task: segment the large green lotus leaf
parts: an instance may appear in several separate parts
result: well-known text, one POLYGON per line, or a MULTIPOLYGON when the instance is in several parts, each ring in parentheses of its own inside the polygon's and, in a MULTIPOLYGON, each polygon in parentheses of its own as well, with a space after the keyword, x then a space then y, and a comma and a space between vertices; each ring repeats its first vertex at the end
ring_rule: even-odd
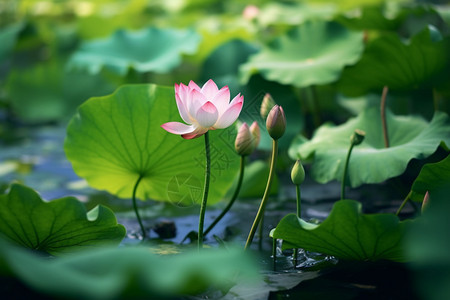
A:
POLYGON ((427 164, 423 166, 418 176, 414 182, 412 186, 412 192, 411 198, 416 201, 422 201, 424 198, 426 192, 434 190, 450 185, 450 156, 448 156, 440 162, 427 164))
POLYGON ((371 261, 382 260, 405 261, 405 257, 402 240, 406 231, 411 225, 411 221, 400 222, 397 216, 390 214, 362 214, 360 202, 352 200, 340 200, 335 203, 329 216, 319 225, 306 222, 292 214, 285 216, 271 233, 274 238, 283 239, 283 248, 301 248, 310 251, 331 255, 344 260, 367 260, 371 261))
POLYGON ((73 197, 66 197, 47 202, 43 201, 37 193, 32 189, 19 184, 13 184, 8 194, 0 195, 0 233, 21 246, 55 255, 67 253, 113 244, 118 245, 125 235, 126 231, 124 227, 118 223, 112 211, 105 207, 99 206, 86 213, 84 205, 73 197))
MULTIPOLYGON (((68 125, 65 151, 76 173, 85 179, 94 188, 105 190, 122 198, 131 198, 133 187, 139 177, 143 177, 137 191, 137 197, 143 200, 151 198, 155 200, 171 202, 182 205, 189 205, 200 203, 204 180, 205 153, 203 137, 191 140, 186 140, 177 135, 171 134, 161 128, 161 124, 172 121, 182 121, 177 109, 173 87, 163 87, 150 84, 122 86, 111 95, 90 99, 80 106, 78 112, 68 125)), ((211 155, 211 182, 208 204, 219 201, 230 186, 239 168, 239 157, 234 150, 235 127, 231 126, 227 129, 210 131, 211 155)))
POLYGON ((289 150, 290 156, 294 159, 300 158, 304 160, 314 159, 311 172, 312 177, 319 182, 324 183, 334 179, 341 180, 344 169, 345 160, 350 144, 350 137, 356 128, 366 132, 366 136, 362 144, 354 147, 351 157, 348 171, 349 185, 356 187, 366 183, 378 183, 401 174, 405 171, 408 163, 413 158, 422 159, 427 157, 433 153, 442 141, 448 144, 450 140, 450 121, 446 113, 436 112, 432 120, 428 123, 420 117, 413 117, 395 116, 387 109, 386 114, 390 147, 385 149, 383 140, 380 110, 378 106, 369 108, 356 117, 339 126, 324 125, 318 129, 311 140, 306 141, 303 137, 299 137, 294 140, 289 150))
POLYGON ((440 84, 439 80, 442 74, 448 70, 450 49, 448 37, 444 39, 436 37, 434 29, 427 27, 412 38, 409 43, 403 43, 395 33, 387 33, 370 43, 368 45, 360 61, 356 64, 345 69, 340 80, 339 85, 340 90, 347 95, 352 96, 357 96, 365 94, 370 91, 380 91, 384 86, 388 86, 390 89, 402 91, 416 89, 425 86, 436 86, 440 84))
POLYGON ((196 250, 180 254, 163 256, 151 253, 150 249, 143 247, 136 247, 106 248, 81 252, 74 255, 49 260, 9 244, 4 240, 0 238, 0 261, 3 261, 3 268, 13 274, 29 287, 42 293, 65 299, 132 299, 137 297, 141 299, 172 299, 176 296, 197 294, 211 288, 227 290, 234 284, 233 280, 249 280, 258 277, 254 260, 251 256, 241 250, 233 249, 205 249, 200 252, 196 250))
POLYGON ((344 66, 356 63, 359 59, 364 47, 362 33, 350 31, 335 22, 309 21, 294 30, 276 40, 270 47, 266 47, 258 53, 250 57, 249 61, 241 67, 243 81, 247 81, 253 73, 261 73, 266 79, 285 84, 292 84, 298 87, 331 83, 338 79, 344 66))
POLYGON ((170 71, 181 63, 181 54, 193 54, 196 50, 200 41, 199 35, 191 30, 160 29, 151 27, 138 31, 132 31, 118 30, 113 35, 108 38, 85 42, 80 47, 74 54, 68 64, 72 67, 86 69, 92 73, 98 73, 104 67, 124 76, 130 67, 139 72, 151 72, 164 73, 170 71))

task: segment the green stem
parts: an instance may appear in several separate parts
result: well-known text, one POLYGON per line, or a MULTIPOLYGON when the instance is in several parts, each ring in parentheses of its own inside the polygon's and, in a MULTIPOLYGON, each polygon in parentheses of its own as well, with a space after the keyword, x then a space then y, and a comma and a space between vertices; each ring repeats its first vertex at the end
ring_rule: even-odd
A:
POLYGON ((275 171, 275 164, 277 159, 278 149, 278 141, 273 139, 272 151, 272 155, 270 167, 269 175, 266 187, 261 203, 254 221, 247 239, 244 250, 250 246, 252 242, 257 228, 264 213, 265 208, 269 194, 275 171))
POLYGON ((199 222, 198 233, 198 248, 199 250, 203 248, 203 231, 205 214, 209 189, 211 163, 210 154, 209 136, 209 132, 204 133, 205 141, 205 154, 206 158, 205 173, 205 181, 204 188, 203 197, 200 210, 199 222))
POLYGON ((143 240, 146 239, 147 235, 144 227, 140 216, 139 213, 136 201, 136 194, 139 183, 140 183, 144 176, 140 175, 134 186, 132 194, 132 201, 134 210, 139 224, 142 232, 142 236, 143 240))
POLYGON ((382 92, 381 105, 380 106, 382 125, 383 133, 385 148, 389 148, 389 139, 387 126, 386 115, 386 100, 388 91, 388 87, 386 86, 385 85, 382 92))
MULTIPOLYGON (((301 196, 300 185, 296 185, 296 191, 297 209, 297 217, 300 218, 301 218, 301 196)), ((298 248, 294 248, 293 260, 294 262, 294 269, 295 269, 298 263, 298 248)))
POLYGON ((204 232, 203 235, 206 236, 215 226, 226 214, 231 208, 238 196, 241 188, 244 176, 245 162, 245 156, 241 156, 240 167, 240 171, 237 186, 231 199, 227 206, 225 207, 221 213, 213 222, 204 232))
POLYGON ((316 128, 320 127, 321 122, 320 109, 320 104, 318 99, 316 87, 314 85, 310 85, 308 89, 308 97, 312 113, 314 127, 316 128))
POLYGON ((412 194, 412 191, 410 191, 401 204, 399 208, 396 213, 396 217, 397 216, 399 215, 401 211, 409 200, 412 194))
POLYGON ((297 208, 297 217, 300 218, 301 218, 301 196, 300 185, 296 185, 296 192, 297 208))
POLYGON ((354 146, 355 146, 352 142, 348 151, 345 163, 345 165, 342 179, 341 190, 341 200, 345 199, 345 192, 346 182, 348 170, 349 163, 350 157, 354 146))

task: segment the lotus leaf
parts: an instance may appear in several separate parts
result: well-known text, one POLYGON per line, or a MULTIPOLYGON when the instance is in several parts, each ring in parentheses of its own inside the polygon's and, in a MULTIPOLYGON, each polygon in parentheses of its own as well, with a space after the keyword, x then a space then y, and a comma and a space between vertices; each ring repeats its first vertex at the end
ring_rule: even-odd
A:
POLYGON ((107 68, 119 74, 125 75, 130 67, 139 72, 151 72, 164 73, 170 71, 181 63, 181 54, 193 54, 196 50, 200 41, 199 35, 191 30, 160 29, 151 27, 137 31, 132 31, 118 30, 111 36, 107 38, 84 42, 71 58, 69 65, 73 68, 79 68, 86 69, 91 73, 99 73, 103 67, 107 68))
POLYGON ((336 22, 310 21, 280 37, 270 46, 265 48, 258 53, 250 57, 249 61, 240 68, 245 83, 253 73, 260 73, 268 80, 276 81, 282 84, 292 84, 298 87, 306 87, 312 85, 321 85, 336 81, 339 77, 344 66, 356 63, 359 59, 364 47, 362 33, 350 31, 336 22))
POLYGON ((233 285, 232 280, 255 278, 257 274, 253 259, 241 251, 232 249, 224 250, 205 250, 201 252, 195 251, 174 255, 162 256, 151 253, 148 248, 138 247, 106 248, 86 251, 66 257, 61 257, 51 260, 47 259, 11 245, 4 240, 0 238, 0 262, 3 262, 3 267, 33 289, 58 297, 77 299, 97 299, 140 298, 159 299, 183 295, 200 293, 211 287, 227 290, 233 285))
POLYGON ((414 182, 412 188, 413 192, 411 198, 416 201, 422 201, 424 198, 426 192, 429 191, 438 189, 450 184, 450 156, 448 156, 441 161, 436 163, 432 163, 424 165, 415 181, 414 182))
POLYGON ((386 259, 396 261, 406 261, 402 242, 405 232, 411 225, 412 221, 399 221, 398 217, 392 214, 362 214, 360 202, 352 200, 340 200, 335 203, 329 216, 319 225, 306 222, 293 214, 286 215, 271 233, 274 238, 283 239, 283 248, 301 248, 306 250, 334 256, 340 259, 347 260, 373 261, 386 259))
POLYGON ((447 114, 438 111, 429 123, 419 117, 394 116, 388 109, 386 114, 390 148, 384 148, 380 111, 380 107, 370 107, 358 116, 339 126, 324 125, 317 130, 312 139, 307 141, 301 136, 294 140, 289 150, 290 157, 294 159, 301 158, 302 160, 313 159, 311 174, 316 181, 324 183, 334 179, 341 180, 343 174, 346 155, 350 144, 350 137, 356 128, 366 132, 366 137, 362 144, 354 148, 351 157, 348 171, 349 185, 355 187, 365 183, 378 183, 401 174, 405 171, 408 163, 413 158, 422 159, 427 157, 433 153, 442 141, 448 144, 450 140, 450 121, 447 114))
MULTIPOLYGON (((130 198, 135 184, 140 176, 142 177, 137 192, 137 197, 142 200, 151 199, 171 202, 178 205, 191 205, 200 203, 203 186, 205 159, 204 138, 187 140, 167 132, 161 128, 162 124, 171 121, 181 121, 176 104, 174 88, 149 85, 127 85, 120 88, 112 95, 90 99, 80 106, 78 112, 68 125, 65 146, 66 155, 71 162, 74 170, 78 175, 86 179, 89 185, 97 189, 105 190, 122 198, 130 198)), ((210 191, 208 203, 218 202, 227 191, 239 169, 239 158, 234 149, 235 128, 232 126, 227 129, 210 131, 212 168, 210 191)))
POLYGON ((8 194, 0 195, 0 233, 21 246, 55 255, 63 254, 111 244, 119 244, 125 235, 126 231, 122 225, 118 224, 112 211, 104 206, 98 206, 87 213, 83 204, 73 197, 66 197, 47 202, 43 201, 35 191, 25 186, 13 183, 8 194))
POLYGON ((443 39, 435 36, 433 28, 427 27, 413 37, 409 43, 403 43, 396 34, 392 33, 386 34, 368 44, 368 45, 360 61, 356 64, 345 69, 340 80, 339 85, 340 90, 347 95, 352 96, 357 96, 365 94, 370 91, 378 91, 387 85, 390 89, 403 91, 407 90, 416 89, 425 86, 435 86, 439 85, 442 74, 449 64, 450 42, 448 38, 443 39))

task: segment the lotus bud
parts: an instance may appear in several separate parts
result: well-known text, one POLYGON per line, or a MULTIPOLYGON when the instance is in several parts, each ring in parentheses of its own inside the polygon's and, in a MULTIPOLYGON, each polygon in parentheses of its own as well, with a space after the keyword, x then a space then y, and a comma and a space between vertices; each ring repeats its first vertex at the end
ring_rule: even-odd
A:
POLYGON ((254 150, 255 149, 256 149, 259 144, 261 136, 260 131, 260 129, 258 124, 255 120, 250 127, 250 131, 253 137, 254 150))
POLYGON ((263 99, 260 110, 261 117, 265 120, 267 117, 270 111, 276 104, 275 102, 269 93, 266 93, 263 99))
POLYGON ((291 178, 292 182, 296 185, 298 185, 302 184, 305 178, 305 172, 300 160, 297 160, 294 165, 291 172, 291 178))
POLYGON ((350 139, 351 143, 355 146, 361 144, 363 142, 366 133, 363 130, 357 129, 356 128, 350 139))
POLYGON ((246 156, 251 154, 255 148, 253 140, 254 140, 253 136, 247 124, 247 123, 244 122, 240 127, 235 141, 235 148, 237 153, 242 156, 246 156))
POLYGON ((283 108, 279 105, 275 105, 270 111, 267 117, 266 122, 266 127, 269 134, 272 138, 272 139, 277 140, 282 137, 285 131, 286 127, 286 120, 283 108))
POLYGON ((427 190, 424 197, 422 204, 421 211, 423 214, 425 210, 428 209, 429 203, 429 198, 430 200, 429 193, 427 190))

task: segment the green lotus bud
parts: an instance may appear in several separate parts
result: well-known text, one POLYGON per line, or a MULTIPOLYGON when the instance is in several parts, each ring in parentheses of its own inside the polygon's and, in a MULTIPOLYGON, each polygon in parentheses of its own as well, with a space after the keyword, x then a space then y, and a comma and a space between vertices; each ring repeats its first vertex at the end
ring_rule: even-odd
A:
POLYGON ((302 184, 305 178, 305 172, 300 160, 297 160, 294 165, 291 172, 291 178, 292 182, 296 185, 298 185, 302 184))
POLYGON ((261 117, 265 120, 267 117, 270 111, 276 104, 275 102, 269 93, 266 93, 263 99, 260 110, 261 117))
POLYGON ((279 105, 275 105, 270 111, 267 117, 266 122, 266 127, 269 134, 274 140, 277 140, 282 137, 285 131, 286 127, 286 120, 283 108, 279 105))
MULTIPOLYGON (((237 153, 242 156, 247 156, 249 155, 255 150, 256 146, 255 142, 255 138, 253 134, 247 124, 247 123, 244 122, 240 127, 235 141, 235 148, 237 153)), ((259 128, 258 126, 258 130, 259 132, 259 128)))
POLYGON ((356 128, 350 139, 351 143, 356 146, 362 143, 365 137, 365 133, 366 134, 363 130, 357 129, 356 128))

